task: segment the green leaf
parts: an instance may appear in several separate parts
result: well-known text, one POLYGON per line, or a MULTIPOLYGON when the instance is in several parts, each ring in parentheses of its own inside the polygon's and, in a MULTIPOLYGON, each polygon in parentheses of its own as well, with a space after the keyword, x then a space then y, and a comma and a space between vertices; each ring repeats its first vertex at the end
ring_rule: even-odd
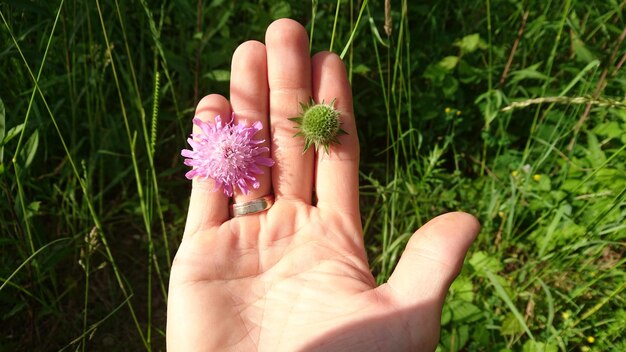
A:
POLYGON ((458 327, 454 327, 451 331, 446 331, 442 332, 440 340, 442 349, 440 351, 459 351, 466 345, 469 340, 469 325, 463 325, 458 327))
POLYGON ((358 74, 365 75, 371 71, 371 69, 364 64, 361 63, 354 66, 353 65, 352 71, 354 74, 358 74))
POLYGON ((274 20, 281 18, 291 17, 292 9, 291 11, 291 6, 288 2, 284 1, 280 1, 271 5, 270 10, 270 15, 273 21, 274 20))
POLYGON ((588 159, 593 167, 596 168, 600 167, 606 160, 606 156, 602 149, 600 144, 595 134, 588 132, 587 135, 587 141, 588 149, 586 150, 588 159))
POLYGON ((550 77, 541 72, 538 71, 539 67, 540 67, 541 63, 537 63, 526 68, 510 72, 510 82, 513 83, 528 79, 532 79, 542 81, 546 81, 550 79, 550 77))
POLYGON ((526 324, 525 320, 521 313, 520 313, 500 282, 501 277, 498 276, 487 270, 485 273, 490 282, 494 287, 498 296, 503 300, 511 312, 518 321, 521 326, 523 330, 530 338, 534 340, 534 337, 526 324))
POLYGON ((458 336, 457 341, 457 345, 459 350, 465 346, 469 340, 469 326, 467 325, 461 325, 457 330, 458 336))
MULTIPOLYGON (((374 21, 373 17, 369 16, 368 20, 370 27, 370 29, 372 33, 379 43, 385 47, 389 47, 389 43, 382 39, 382 38, 374 21)), ((343 58, 343 53, 341 57, 343 58)))
POLYGON ((509 313, 504 319, 501 326, 500 331, 502 335, 508 336, 512 336, 520 334, 524 332, 524 328, 523 327, 513 313, 509 313))
POLYGON ((441 326, 444 326, 450 322, 452 318, 452 311, 450 305, 446 303, 443 307, 440 321, 441 326))
POLYGON ((441 86, 443 82, 443 80, 447 74, 448 72, 443 69, 436 64, 431 64, 426 67, 426 68, 423 74, 423 77, 431 81, 433 85, 437 86, 441 86))
POLYGON ((503 265, 499 258, 490 255, 483 251, 475 252, 469 260, 469 263, 480 276, 484 276, 486 271, 497 273, 503 269, 503 265))
POLYGON ((29 203, 27 207, 28 217, 33 216, 37 214, 38 213, 40 209, 41 203, 40 201, 34 201, 30 203, 29 203))
POLYGON ((610 139, 614 138, 618 138, 622 136, 626 132, 620 125, 617 121, 610 121, 608 122, 604 122, 597 125, 593 130, 594 133, 600 136, 606 137, 610 139))
POLYGON ((458 300, 454 300, 448 304, 451 314, 451 321, 456 322, 471 322, 479 320, 482 316, 482 312, 481 309, 471 303, 464 301, 458 300))
POLYGON ((575 78, 571 80, 565 88, 561 90, 558 96, 564 96, 579 82, 584 78, 588 77, 588 72, 592 70, 595 70, 600 65, 600 61, 598 60, 593 60, 593 61, 586 65, 583 69, 579 71, 575 78))
POLYGON ((469 53, 473 52, 478 49, 485 49, 489 46, 481 39, 478 33, 474 33, 466 36, 459 40, 453 44, 461 49, 463 53, 469 53))
POLYGON ((4 138, 5 139, 0 142, 0 146, 3 146, 8 144, 8 142, 14 138, 19 135, 24 127, 24 124, 20 124, 16 126, 15 126, 8 131, 4 137, 4 138))
POLYGON ((26 168, 31 164, 36 154, 37 148, 38 148, 39 136, 38 130, 35 130, 24 145, 24 149, 21 150, 21 156, 23 157, 24 161, 23 167, 26 168))
POLYGON ((442 89, 444 93, 444 95, 448 98, 453 99, 455 94, 458 90, 459 86, 459 82, 454 77, 450 76, 446 76, 443 81, 443 84, 442 89))
POLYGON ((620 108, 611 108, 613 109, 609 109, 610 114, 621 119, 622 121, 622 122, 626 123, 626 109, 620 108))
POLYGON ((475 101, 475 102, 479 107, 484 116, 485 120, 485 129, 488 129, 491 123, 495 120, 498 115, 500 109, 504 100, 504 96, 501 90, 496 89, 494 90, 488 91, 480 95, 475 101))
POLYGON ((524 344, 522 348, 522 352, 558 352, 558 347, 556 344, 552 343, 545 343, 537 341, 531 340, 527 340, 524 344))
POLYGON ((448 56, 444 58, 436 65, 448 72, 452 71, 457 65, 459 61, 459 57, 455 56, 448 56))
POLYGON ((596 59, 589 49, 588 50, 584 43, 576 34, 574 30, 571 41, 571 45, 573 50, 576 57, 579 61, 587 63, 591 62, 596 59))
POLYGON ((558 234, 562 233, 563 227, 561 224, 561 220, 564 216, 568 216, 571 214, 572 208, 569 204, 562 204, 556 212, 554 217, 545 231, 543 230, 537 232, 537 245, 539 248, 539 256, 542 257, 549 251, 555 248, 559 238, 558 234))
POLYGON ((533 181, 536 182, 536 188, 541 191, 546 191, 546 192, 551 190, 551 181, 549 175, 544 174, 542 175, 537 175, 540 177, 538 181, 537 182, 534 178, 533 181))
POLYGON ((230 70, 217 69, 209 72, 205 74, 205 77, 213 81, 220 82, 228 82, 230 79, 230 70))
POLYGON ((462 275, 457 278, 452 284, 449 291, 450 296, 456 299, 468 302, 472 302, 474 299, 474 289, 472 281, 466 276, 462 275))

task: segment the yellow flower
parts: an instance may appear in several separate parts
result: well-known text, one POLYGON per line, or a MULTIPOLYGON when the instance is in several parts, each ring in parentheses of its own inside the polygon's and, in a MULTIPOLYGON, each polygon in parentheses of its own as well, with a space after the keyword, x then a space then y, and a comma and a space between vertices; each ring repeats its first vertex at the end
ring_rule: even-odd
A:
POLYGON ((511 174, 513 177, 517 177, 518 173, 519 173, 518 170, 513 170, 511 173, 511 174))
POLYGON ((453 110, 449 107, 446 107, 444 110, 446 114, 448 114, 453 110))
POLYGON ((563 312, 561 313, 561 317, 566 320, 570 318, 570 312, 568 311, 563 312))
POLYGON ((580 350, 582 351, 580 352, 587 352, 591 350, 590 347, 586 346, 582 346, 580 350))
POLYGON ((498 215, 500 218, 504 218, 505 217, 505 213, 503 211, 499 211, 498 214, 498 215))
POLYGON ((461 111, 459 110, 457 110, 455 114, 457 115, 455 116, 460 116, 461 115, 461 111))
POLYGON ((537 182, 541 180, 541 176, 540 174, 537 174, 533 175, 533 180, 537 181, 537 182))
POLYGON ((587 342, 591 344, 595 342, 595 338, 592 336, 588 336, 587 338, 587 342))

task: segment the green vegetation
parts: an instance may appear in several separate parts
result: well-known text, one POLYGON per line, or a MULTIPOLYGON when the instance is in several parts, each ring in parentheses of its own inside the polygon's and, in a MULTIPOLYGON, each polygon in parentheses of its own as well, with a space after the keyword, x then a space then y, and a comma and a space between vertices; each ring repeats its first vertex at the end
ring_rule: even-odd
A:
POLYGON ((388 14, 383 0, 243 1, 79 1, 75 0, 31 1, 13 0, 0 3, 0 181, 2 197, 0 204, 0 351, 30 350, 163 350, 166 290, 170 263, 182 235, 189 188, 179 151, 185 146, 195 102, 209 92, 227 94, 230 58, 237 45, 248 38, 262 40, 265 28, 275 18, 289 16, 308 26, 313 51, 332 49, 343 56, 352 82, 362 150, 362 214, 370 260, 378 281, 386 280, 412 231, 440 212, 460 209, 477 215, 483 227, 458 280, 453 285, 442 315, 441 351, 626 351, 626 111, 624 107, 626 44, 625 1, 534 0, 434 1, 392 1, 388 14))

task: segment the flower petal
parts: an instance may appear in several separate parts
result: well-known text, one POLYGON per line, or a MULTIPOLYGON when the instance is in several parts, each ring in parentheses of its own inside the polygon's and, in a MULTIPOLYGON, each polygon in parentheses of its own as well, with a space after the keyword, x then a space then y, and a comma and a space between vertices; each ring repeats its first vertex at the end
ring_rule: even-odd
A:
POLYGON ((193 123, 200 128, 200 133, 192 133, 188 141, 191 149, 181 149, 181 155, 186 158, 183 163, 194 168, 185 174, 188 179, 199 176, 205 179, 212 178, 215 182, 215 191, 221 188, 225 195, 232 196, 234 187, 239 188, 244 195, 250 191, 250 187, 256 189, 261 186, 255 175, 264 173, 260 166, 272 166, 275 162, 270 158, 258 156, 268 152, 270 148, 259 145, 265 140, 252 138, 263 126, 261 122, 256 122, 249 127, 242 124, 234 124, 234 113, 229 122, 225 124, 219 115, 214 118, 214 122, 204 121, 194 117, 193 123))

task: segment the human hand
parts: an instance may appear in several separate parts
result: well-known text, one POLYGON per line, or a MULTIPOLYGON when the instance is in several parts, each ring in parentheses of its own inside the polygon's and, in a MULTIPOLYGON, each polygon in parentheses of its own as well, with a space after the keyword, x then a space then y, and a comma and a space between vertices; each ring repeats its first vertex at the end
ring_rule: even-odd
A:
POLYGON ((260 187, 245 195, 235 192, 234 203, 241 203, 273 193, 276 203, 267 211, 230 219, 227 198, 221 191, 213 192, 213 183, 194 180, 184 237, 173 263, 169 289, 167 343, 169 351, 410 351, 433 350, 438 342, 441 309, 448 288, 460 269, 467 250, 480 226, 472 216, 462 213, 452 213, 439 216, 418 230, 411 238, 394 272, 387 283, 377 286, 369 268, 363 242, 359 210, 358 177, 359 148, 352 105, 351 91, 343 64, 337 55, 324 52, 309 58, 307 32, 296 22, 284 19, 272 23, 267 30, 265 44, 249 41, 239 46, 232 58, 230 101, 219 95, 208 95, 198 105, 195 116, 206 121, 218 115, 228 117, 235 111, 235 122, 251 124, 260 120, 264 128, 254 136, 269 145, 275 165, 259 177, 260 187), (316 102, 336 100, 335 107, 341 114, 342 128, 348 133, 339 137, 341 143, 330 145, 330 154, 311 148, 303 154, 304 139, 293 137, 295 124, 287 119, 299 114, 301 102, 306 102, 312 96, 316 102), (312 205, 314 191, 317 201, 312 205))

